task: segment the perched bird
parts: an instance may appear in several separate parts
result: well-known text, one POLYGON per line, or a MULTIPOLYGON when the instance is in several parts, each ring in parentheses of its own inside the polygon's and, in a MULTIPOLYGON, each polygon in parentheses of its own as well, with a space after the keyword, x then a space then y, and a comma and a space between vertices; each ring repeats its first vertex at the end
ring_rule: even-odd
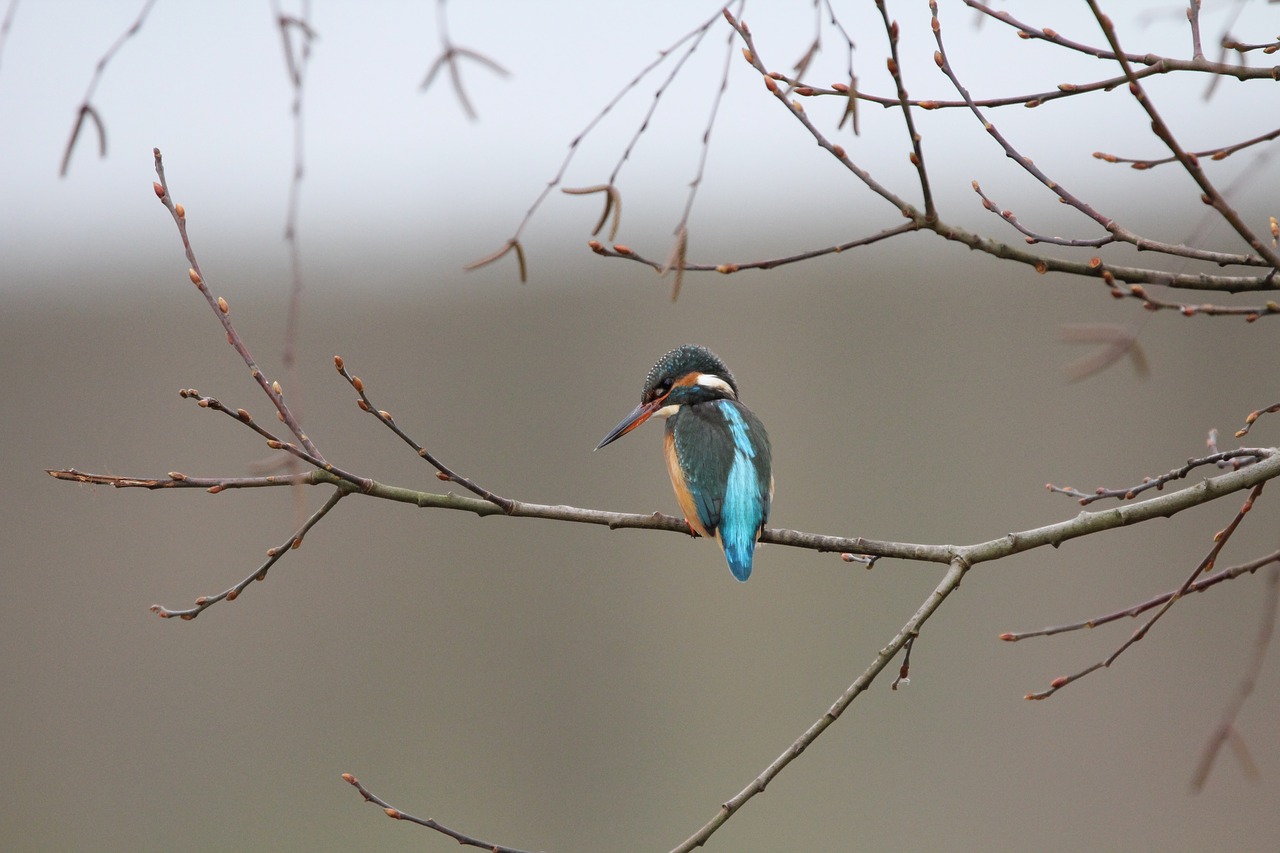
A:
POLYGON ((738 385, 722 360, 703 346, 685 345, 666 353, 649 371, 641 395, 641 403, 604 437, 596 449, 601 449, 655 415, 666 418, 665 455, 675 494, 691 530, 705 537, 715 537, 723 549, 731 572, 740 581, 746 581, 751 573, 754 548, 769 514, 773 491, 770 442, 762 422, 738 401, 738 385))

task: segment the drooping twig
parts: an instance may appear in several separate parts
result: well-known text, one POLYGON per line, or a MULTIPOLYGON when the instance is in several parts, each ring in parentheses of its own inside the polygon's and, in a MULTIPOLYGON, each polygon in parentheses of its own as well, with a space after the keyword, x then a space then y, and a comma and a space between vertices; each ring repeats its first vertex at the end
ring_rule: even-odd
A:
POLYGON ((1069 380, 1075 382, 1091 376, 1127 356, 1139 378, 1146 378, 1151 372, 1136 330, 1131 327, 1114 324, 1070 324, 1059 327, 1059 340, 1071 343, 1086 343, 1098 345, 1094 352, 1079 359, 1066 367, 1065 372, 1069 380))
POLYGON ((482 840, 450 828, 431 818, 420 818, 396 808, 364 786, 353 774, 343 773, 341 778, 357 789, 366 802, 370 802, 382 808, 386 815, 392 819, 408 821, 436 831, 450 837, 461 845, 476 847, 496 853, 528 853, 526 851, 482 840))
POLYGON ((510 72, 490 57, 469 48, 459 47, 452 42, 448 30, 448 19, 445 10, 446 0, 437 0, 437 17, 441 46, 441 52, 432 64, 419 87, 422 92, 427 90, 441 69, 447 67, 452 85, 460 103, 469 120, 475 121, 478 116, 462 84, 460 68, 460 60, 467 59, 482 65, 502 77, 510 77, 510 72))
MULTIPOLYGON (((651 116, 667 86, 710 29, 722 16, 718 10, 706 20, 665 49, 621 88, 568 144, 568 149, 557 171, 532 202, 513 233, 498 250, 465 266, 465 270, 470 271, 494 262, 514 249, 520 262, 520 281, 527 282, 527 270, 520 238, 525 228, 552 190, 561 184, 583 141, 628 94, 681 47, 690 44, 677 60, 668 80, 658 89, 648 111, 651 116)), ((647 126, 648 121, 642 122, 614 169, 613 176, 606 184, 611 187, 615 184, 614 179, 627 159, 636 140, 647 126)))
POLYGON ((1229 524, 1215 535, 1213 545, 1207 554, 1191 573, 1181 587, 1161 605, 1152 616, 1108 656, 1073 674, 1055 678, 1046 690, 1027 694, 1024 698, 1031 700, 1042 700, 1048 698, 1066 686, 1102 668, 1108 668, 1129 648, 1144 638, 1157 621, 1190 590, 1197 577, 1212 569, 1220 552, 1229 540, 1262 491, 1264 484, 1260 482, 1252 487, 1243 505, 1229 524))
MULTIPOLYGON (((92 121, 97 131, 99 144, 99 157, 105 157, 107 152, 106 132, 101 117, 92 103, 92 98, 108 64, 125 43, 140 31, 156 0, 144 0, 142 8, 132 24, 121 34, 98 61, 81 103, 77 110, 76 118, 65 148, 59 171, 60 178, 66 175, 74 146, 87 118, 92 121)), ((10 14, 14 11, 11 5, 10 14)))
POLYGON ((1280 566, 1276 566, 1268 574, 1263 609, 1249 662, 1233 697, 1224 710, 1222 718, 1206 747, 1192 779, 1191 790, 1197 793, 1203 789, 1223 744, 1233 737, 1239 737, 1235 724, 1240 712, 1251 695, 1261 673, 1263 663, 1272 641, 1280 598, 1280 566))

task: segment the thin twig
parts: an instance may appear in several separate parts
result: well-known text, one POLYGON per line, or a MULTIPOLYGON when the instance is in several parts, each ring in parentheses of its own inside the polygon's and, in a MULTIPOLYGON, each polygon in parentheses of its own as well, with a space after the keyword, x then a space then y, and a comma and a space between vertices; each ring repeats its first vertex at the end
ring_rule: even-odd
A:
POLYGON ((482 840, 450 828, 431 818, 420 818, 396 808, 364 786, 352 773, 342 773, 341 778, 357 789, 366 802, 370 802, 382 808, 385 814, 392 819, 408 821, 436 831, 450 837, 461 845, 476 847, 496 853, 528 853, 526 851, 482 840))
MULTIPOLYGON (((1093 628, 1126 618, 1135 618, 1145 612, 1161 605, 1178 594, 1178 590, 1172 590, 1142 602, 1104 615, 1077 622, 1027 631, 1002 633, 998 639, 1009 642, 1015 642, 1031 638, 1053 636, 1058 634, 1093 628)), ((1280 563, 1280 551, 1275 551, 1262 557, 1224 569, 1195 581, 1183 595, 1200 592, 1228 580, 1232 580, 1245 574, 1253 574, 1259 569, 1274 563, 1280 563)))
POLYGON ((1234 735, 1238 736, 1236 728, 1236 720, 1255 687, 1262 670, 1262 666, 1273 637, 1280 597, 1280 566, 1276 566, 1268 574, 1263 609, 1253 647, 1253 652, 1235 694, 1224 710, 1222 718, 1205 749, 1191 783, 1192 793, 1197 793, 1203 789, 1222 746, 1234 735))
POLYGON ((1167 483, 1184 478, 1194 469, 1210 465, 1219 466, 1223 463, 1230 463, 1233 468, 1243 467, 1271 455, 1273 451, 1266 448, 1239 448, 1231 450, 1212 453, 1207 456, 1188 459, 1185 464, 1156 477, 1145 477, 1141 484, 1117 488, 1098 487, 1091 495, 1069 487, 1060 487, 1046 483, 1046 489, 1051 492, 1063 494, 1079 499, 1081 505, 1086 506, 1096 501, 1110 498, 1129 500, 1150 489, 1162 490, 1167 483))
POLYGON ((187 609, 172 609, 159 604, 152 605, 149 610, 163 618, 178 617, 189 622, 211 606, 223 600, 234 601, 252 582, 265 580, 269 570, 288 552, 300 548, 306 534, 346 495, 352 493, 350 487, 345 484, 335 489, 327 501, 314 513, 281 545, 268 549, 266 561, 240 582, 218 594, 198 597, 194 606, 187 609))
POLYGON ((447 15, 445 11, 445 0, 437 0, 437 19, 442 51, 433 62, 419 87, 420 91, 426 91, 430 86, 441 69, 447 67, 454 91, 468 119, 472 121, 477 120, 478 116, 462 84, 460 65, 461 58, 471 60, 489 69, 501 77, 510 77, 510 72, 490 57, 471 49, 456 46, 449 37, 447 15))
MULTIPOLYGON (((105 158, 107 151, 105 127, 98 112, 92 105, 92 98, 108 64, 125 43, 137 34, 141 29, 156 0, 144 0, 142 7, 134 21, 115 41, 97 63, 81 103, 76 112, 76 118, 65 148, 58 175, 63 178, 67 173, 73 149, 86 119, 92 120, 98 133, 99 149, 99 156, 105 158)), ((5 23, 5 33, 14 7, 16 2, 11 5, 5 23)))
MULTIPOLYGON (((552 190, 561 184, 583 141, 627 95, 686 42, 693 42, 677 61, 671 74, 655 94, 649 110, 651 116, 664 91, 709 30, 722 16, 720 9, 664 50, 618 91, 569 143, 567 152, 557 171, 532 202, 510 238, 506 240, 501 248, 487 256, 467 264, 463 269, 470 271, 492 263, 514 248, 520 260, 520 281, 527 282, 527 272, 520 240, 523 231, 552 190)), ((639 127, 614 169, 613 177, 606 183, 612 187, 636 140, 648 125, 647 118, 639 127)))
POLYGON ((1190 590, 1197 577, 1212 569, 1219 554, 1261 493, 1265 483, 1260 482, 1253 486, 1243 505, 1229 524, 1215 535, 1213 545, 1207 554, 1191 573, 1179 589, 1141 626, 1108 656, 1073 674, 1055 678, 1046 690, 1027 694, 1024 698, 1031 700, 1042 700, 1050 697, 1066 686, 1102 668, 1108 668, 1129 648, 1144 638, 1157 621, 1190 590))
POLYGON ((1208 177, 1199 164, 1198 158, 1184 150, 1167 125, 1135 74, 1129 59, 1120 49, 1118 36, 1109 17, 1102 13, 1096 0, 1086 0, 1114 52, 1117 60, 1129 81, 1130 91, 1149 117, 1152 130, 1166 145, 1203 192, 1202 200, 1214 207, 1222 217, 1252 249, 1266 259, 1273 269, 1280 270, 1280 255, 1250 228, 1208 177))
POLYGON ((153 152, 158 182, 154 184, 156 195, 171 215, 178 230, 189 265, 188 276, 204 297, 225 331, 228 342, 237 352, 250 370, 251 375, 271 401, 282 420, 310 455, 324 463, 324 456, 303 430, 297 419, 284 401, 282 389, 278 382, 272 382, 258 366, 231 321, 228 302, 223 297, 214 297, 207 286, 205 277, 194 254, 188 234, 184 207, 174 203, 167 184, 160 150, 156 148, 153 152))
POLYGON ((509 514, 515 502, 494 493, 468 478, 457 473, 440 461, 400 428, 389 412, 376 407, 367 394, 363 381, 349 373, 341 356, 335 356, 334 363, 339 374, 349 383, 359 396, 358 404, 360 409, 374 416, 413 449, 417 455, 435 468, 439 479, 448 482, 455 482, 484 499, 493 503, 509 514))

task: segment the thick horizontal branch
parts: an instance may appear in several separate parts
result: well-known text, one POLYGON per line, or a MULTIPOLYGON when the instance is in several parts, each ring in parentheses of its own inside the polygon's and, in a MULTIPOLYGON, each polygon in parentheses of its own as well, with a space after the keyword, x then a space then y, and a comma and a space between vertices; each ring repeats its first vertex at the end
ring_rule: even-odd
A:
MULTIPOLYGON (((905 543, 818 534, 776 527, 764 529, 760 542, 826 552, 853 553, 915 561, 948 564, 959 558, 972 565, 1049 545, 1056 547, 1068 540, 1177 513, 1280 476, 1280 453, 1271 447, 1268 457, 1253 465, 1212 478, 1170 494, 1101 511, 1082 512, 1072 519, 964 546, 905 543)), ((226 479, 194 478, 175 472, 162 478, 142 478, 83 473, 75 469, 48 470, 55 479, 125 488, 201 488, 216 493, 228 488, 253 486, 330 485, 351 493, 423 507, 464 511, 483 517, 495 515, 601 525, 614 529, 653 529, 688 535, 689 527, 683 518, 657 513, 641 514, 513 501, 508 511, 487 500, 449 493, 441 494, 369 481, 368 489, 356 490, 349 481, 321 469, 299 476, 226 479)))

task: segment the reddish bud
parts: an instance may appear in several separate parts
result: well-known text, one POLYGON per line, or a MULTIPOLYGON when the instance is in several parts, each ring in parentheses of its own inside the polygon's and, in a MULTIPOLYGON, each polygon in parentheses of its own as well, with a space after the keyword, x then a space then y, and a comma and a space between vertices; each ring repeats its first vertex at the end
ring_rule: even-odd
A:
POLYGON ((944 65, 943 57, 940 51, 934 51, 934 60, 936 65, 940 68, 944 65))
POLYGON ((153 189, 158 199, 164 199, 166 195, 166 191, 164 187, 158 182, 153 182, 153 189))
POLYGON ((814 95, 815 91, 812 87, 806 86, 801 86, 794 89, 794 92, 799 95, 808 97, 814 95))
POLYGON ((604 248, 600 242, 596 240, 590 240, 588 243, 589 248, 594 252, 598 254, 602 254, 604 252, 604 248))
POLYGON ((999 635, 999 639, 1003 641, 1015 641, 1018 639, 1016 635, 1010 632, 1006 632, 999 635))
POLYGON ((1046 262, 1042 261, 1037 261, 1035 265, 1035 269, 1037 273, 1042 275, 1046 273, 1048 269, 1046 262))
POLYGON ((832 152, 840 159, 846 159, 846 153, 842 146, 838 145, 834 145, 832 148, 832 152))
POLYGON ((849 85, 842 83, 833 83, 831 87, 835 91, 843 93, 847 93, 849 90, 849 85))
POLYGON ((440 480, 445 482, 449 482, 450 477, 442 472, 436 472, 436 477, 440 480))
POLYGON ((198 287, 203 287, 203 281, 201 275, 193 268, 189 268, 188 274, 191 281, 198 287))
POLYGON ((340 355, 335 355, 333 360, 335 365, 336 369, 343 370, 345 365, 344 360, 340 355))
POLYGON ((224 315, 229 313, 229 306, 226 300, 222 297, 218 297, 217 302, 218 308, 224 315))
POLYGON ((1058 34, 1055 30, 1046 27, 1042 31, 1045 36, 1049 38, 1056 38, 1058 34))
POLYGON ((371 411, 368 405, 365 401, 361 399, 356 401, 359 408, 363 411, 367 412, 371 411))
POLYGON ((353 388, 359 392, 361 392, 365 389, 362 380, 357 376, 353 376, 351 381, 353 388))
POLYGON ((210 494, 217 494, 226 489, 222 484, 216 484, 205 490, 210 494))
POLYGON ((1057 689, 1062 687, 1069 683, 1070 678, 1066 676, 1061 676, 1051 680, 1051 687, 1057 689))
POLYGON ((613 247, 614 253, 625 256, 629 256, 633 254, 633 250, 628 246, 621 244, 615 244, 613 247))
POLYGON ((239 592, 233 589, 227 593, 225 600, 230 601, 234 601, 238 598, 239 592))
POLYGON ((764 80, 767 89, 772 93, 777 94, 779 90, 777 84, 773 79, 769 77, 765 77, 764 80))
POLYGON ((186 480, 186 475, 180 472, 175 471, 173 472, 169 472, 168 475, 171 480, 178 481, 182 481, 186 480))

